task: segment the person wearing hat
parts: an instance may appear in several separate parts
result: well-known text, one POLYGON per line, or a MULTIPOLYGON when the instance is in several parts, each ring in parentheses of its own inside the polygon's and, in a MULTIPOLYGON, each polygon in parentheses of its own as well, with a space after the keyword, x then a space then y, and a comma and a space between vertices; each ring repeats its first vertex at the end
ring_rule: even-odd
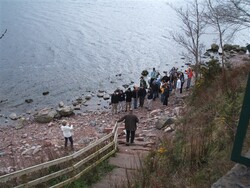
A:
POLYGON ((137 128, 137 123, 139 123, 139 120, 137 116, 133 114, 133 110, 131 110, 130 109, 129 114, 128 114, 124 116, 116 122, 120 122, 125 121, 126 137, 126 145, 129 146, 129 144, 133 144, 134 143, 135 133, 135 132, 137 128))
POLYGON ((71 144, 71 148, 73 149, 73 139, 72 137, 73 125, 69 125, 67 121, 65 120, 62 121, 61 129, 63 133, 63 135, 65 139, 65 149, 67 146, 68 140, 69 140, 71 144))

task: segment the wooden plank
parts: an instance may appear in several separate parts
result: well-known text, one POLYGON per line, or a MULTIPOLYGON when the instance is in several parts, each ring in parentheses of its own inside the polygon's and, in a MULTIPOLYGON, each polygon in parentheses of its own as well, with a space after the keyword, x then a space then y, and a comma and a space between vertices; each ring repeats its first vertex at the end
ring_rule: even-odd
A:
POLYGON ((85 169, 81 172, 79 173, 75 176, 69 179, 62 182, 60 182, 60 183, 50 187, 51 188, 59 188, 69 184, 70 183, 78 179, 79 178, 85 173, 89 170, 93 168, 106 159, 112 155, 117 151, 113 150, 111 152, 107 154, 98 161, 94 163, 85 169))
POLYGON ((32 173, 32 172, 37 171, 42 169, 47 168, 54 165, 68 161, 73 159, 73 157, 74 156, 70 155, 61 158, 46 162, 41 164, 26 168, 25 169, 13 172, 12 173, 1 176, 0 177, 0 182, 6 182, 14 178, 19 177, 25 174, 32 173))
POLYGON ((46 182, 52 179, 65 174, 74 170, 75 169, 79 168, 82 165, 95 157, 100 154, 107 150, 109 148, 113 146, 115 144, 112 142, 110 143, 96 152, 92 154, 86 158, 85 158, 81 161, 72 166, 65 169, 63 169, 57 172, 55 172, 51 174, 41 177, 37 179, 21 185, 14 187, 17 188, 30 187, 41 183, 46 182))
POLYGON ((33 186, 41 183, 46 182, 52 179, 65 174, 74 170, 74 167, 72 166, 70 167, 69 167, 65 169, 63 169, 57 172, 50 174, 34 180, 27 183, 16 186, 15 188, 21 188, 26 187, 24 188, 29 187, 35 187, 33 186))
POLYGON ((97 140, 97 141, 90 145, 89 145, 81 150, 78 151, 73 154, 74 155, 73 158, 79 157, 79 156, 93 148, 100 144, 106 140, 111 138, 113 136, 111 132, 110 134, 107 135, 102 138, 97 140))
POLYGON ((76 169, 80 167, 82 165, 95 157, 99 155, 114 145, 114 142, 112 142, 110 143, 94 153, 90 155, 74 165, 74 169, 75 167, 76 169))
POLYGON ((117 122, 116 122, 112 132, 114 134, 116 131, 117 133, 118 123, 117 122))

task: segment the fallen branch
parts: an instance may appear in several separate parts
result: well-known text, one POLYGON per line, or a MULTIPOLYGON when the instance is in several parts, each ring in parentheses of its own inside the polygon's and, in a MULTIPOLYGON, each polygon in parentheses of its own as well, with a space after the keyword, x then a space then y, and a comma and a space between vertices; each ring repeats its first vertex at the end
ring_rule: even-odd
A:
POLYGON ((0 36, 0 38, 1 40, 6 33, 7 31, 7 28, 4 33, 0 36))

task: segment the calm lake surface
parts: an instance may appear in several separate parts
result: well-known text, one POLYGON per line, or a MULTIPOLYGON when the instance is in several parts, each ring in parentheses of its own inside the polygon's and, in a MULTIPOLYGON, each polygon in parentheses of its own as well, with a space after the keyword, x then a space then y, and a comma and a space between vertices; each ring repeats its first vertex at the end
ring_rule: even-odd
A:
MULTIPOLYGON (((153 66, 161 73, 165 70, 169 70, 174 66, 184 70, 186 62, 179 55, 181 50, 169 37, 169 30, 178 30, 179 23, 174 11, 167 6, 166 2, 171 2, 184 6, 185 0, 174 1, 152 0, 0 0, 0 34, 7 29, 7 33, 0 41, 0 102, 0 114, 7 116, 12 112, 23 113, 30 109, 40 109, 47 106, 55 106, 61 101, 68 105, 76 98, 98 90, 103 90, 111 92, 118 87, 122 88, 122 84, 128 84, 132 81, 138 84, 141 71, 145 69, 151 71, 153 66), (24 99, 33 99, 33 103, 26 104, 24 99), (44 91, 49 91, 49 95, 43 96, 44 91)), ((246 37, 242 37, 241 44, 246 44, 246 37)), ((96 104, 90 104, 88 108, 96 106, 96 104)), ((212 42, 207 39, 207 43, 212 42)))

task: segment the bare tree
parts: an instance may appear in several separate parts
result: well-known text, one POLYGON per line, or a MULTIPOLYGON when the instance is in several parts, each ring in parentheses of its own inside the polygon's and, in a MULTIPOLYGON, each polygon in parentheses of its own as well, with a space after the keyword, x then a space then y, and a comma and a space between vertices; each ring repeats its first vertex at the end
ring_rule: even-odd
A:
POLYGON ((223 45, 224 45, 224 41, 228 38, 232 38, 236 32, 240 30, 242 26, 240 23, 233 22, 228 20, 228 18, 230 17, 226 16, 233 13, 228 9, 230 6, 230 4, 222 3, 222 1, 220 0, 213 0, 213 2, 210 0, 206 0, 207 10, 205 14, 204 15, 204 19, 208 24, 214 28, 216 33, 217 33, 219 38, 219 42, 222 54, 221 61, 223 70, 225 67, 225 55, 223 45))
POLYGON ((180 32, 175 33, 171 32, 170 35, 172 36, 173 40, 186 49, 187 53, 182 53, 186 57, 190 57, 190 53, 192 56, 195 60, 195 69, 196 75, 197 77, 199 68, 200 60, 202 51, 204 48, 204 44, 201 43, 201 37, 204 33, 205 28, 207 23, 203 22, 202 15, 204 11, 204 9, 198 2, 198 0, 193 0, 189 2, 188 1, 186 8, 181 7, 179 8, 172 6, 174 5, 168 4, 177 14, 182 24, 180 26, 180 32))
POLYGON ((243 25, 250 27, 250 0, 229 0, 229 2, 233 5, 229 7, 232 8, 230 12, 231 12, 230 16, 228 17, 234 18, 231 20, 238 22, 239 22, 243 25))

